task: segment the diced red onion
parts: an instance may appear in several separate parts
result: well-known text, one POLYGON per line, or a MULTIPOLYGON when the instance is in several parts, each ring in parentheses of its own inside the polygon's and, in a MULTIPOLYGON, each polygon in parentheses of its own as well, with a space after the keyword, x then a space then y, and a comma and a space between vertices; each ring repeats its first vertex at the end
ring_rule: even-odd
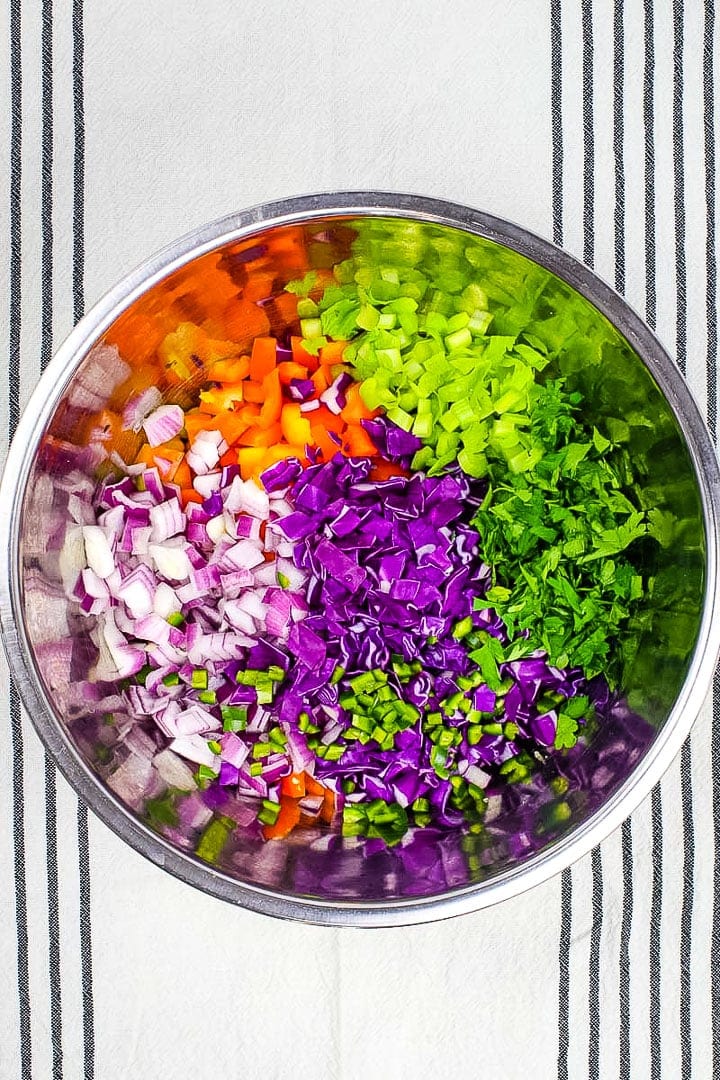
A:
POLYGON ((123 429, 139 432, 143 424, 144 419, 162 403, 162 395, 158 387, 152 386, 129 398, 123 411, 122 418, 123 429))
POLYGON ((162 405, 142 420, 142 426, 149 445, 154 447, 164 443, 176 437, 184 427, 184 414, 179 405, 162 405))

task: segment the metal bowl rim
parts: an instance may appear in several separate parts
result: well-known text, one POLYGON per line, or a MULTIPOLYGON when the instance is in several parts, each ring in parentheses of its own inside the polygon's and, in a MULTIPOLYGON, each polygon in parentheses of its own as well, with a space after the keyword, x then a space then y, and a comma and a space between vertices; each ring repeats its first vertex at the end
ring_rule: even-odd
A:
POLYGON ((385 926, 418 924, 484 908, 525 891, 564 870, 606 838, 640 804, 672 763, 705 699, 720 648, 717 577, 720 542, 720 474, 715 449, 690 390, 660 341, 627 302, 595 273, 553 243, 512 222, 452 202, 410 194, 373 191, 316 193, 260 204, 196 228, 156 253, 114 286, 86 314, 63 343, 39 381, 21 417, 8 454, 0 488, 0 629, 11 672, 36 731, 70 784, 103 822, 137 851, 178 878, 215 896, 268 915, 326 925, 385 926), (311 899, 241 882, 179 850, 153 832, 126 808, 81 758, 53 712, 32 659, 22 616, 19 546, 20 511, 28 477, 40 439, 79 363, 114 320, 141 295, 186 263, 229 242, 247 238, 276 226, 355 216, 396 217, 452 227, 497 242, 550 270, 590 301, 628 341, 652 375, 670 405, 684 437, 695 472, 702 504, 707 549, 704 603, 698 638, 684 683, 669 716, 648 751, 613 795, 583 822, 545 850, 483 882, 429 897, 367 902, 311 899))

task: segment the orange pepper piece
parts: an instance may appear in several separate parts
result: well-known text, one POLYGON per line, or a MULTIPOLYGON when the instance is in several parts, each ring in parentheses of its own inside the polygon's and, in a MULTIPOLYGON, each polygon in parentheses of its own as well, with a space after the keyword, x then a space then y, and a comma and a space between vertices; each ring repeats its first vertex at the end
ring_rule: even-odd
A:
POLYGON ((317 781, 313 776, 306 772, 304 773, 306 793, 309 795, 324 795, 325 790, 324 786, 317 781))
POLYGON ((312 441, 311 425, 301 411, 299 403, 289 403, 284 405, 282 409, 281 422, 282 434, 288 442, 304 446, 312 441))
POLYGON ((348 426, 343 437, 343 449, 349 456, 368 457, 378 456, 378 452, 370 437, 362 427, 356 426, 348 426))
POLYGON ((332 431, 340 435, 345 430, 346 424, 342 416, 331 412, 324 404, 318 409, 309 414, 311 418, 312 426, 321 425, 328 431, 332 431))
POLYGON ((333 341, 324 346, 320 349, 319 360, 321 365, 331 366, 342 363, 342 359, 344 351, 347 345, 347 341, 333 341))
POLYGON ((253 301, 261 300, 265 300, 273 295, 273 286, 276 276, 274 271, 270 270, 265 271, 253 268, 243 289, 243 295, 245 299, 253 301))
POLYGON ((191 471, 186 461, 184 459, 178 466, 172 481, 182 489, 188 489, 192 488, 192 476, 191 471))
POLYGON ((269 337, 258 337, 254 339, 249 366, 249 377, 256 382, 261 383, 267 375, 275 369, 277 361, 277 343, 275 338, 269 337))
POLYGON ((213 381, 232 384, 240 382, 248 376, 250 368, 250 361, 248 357, 239 357, 235 359, 218 360, 212 363, 208 371, 208 378, 213 381))
POLYGON ((273 317, 282 328, 286 327, 296 322, 297 318, 297 297, 293 294, 283 292, 274 298, 272 306, 273 317))
POLYGON ((306 792, 305 773, 292 773, 282 779, 280 787, 281 794, 291 798, 299 799, 305 796, 306 792))
POLYGON ((203 411, 212 415, 233 409, 235 405, 242 405, 243 395, 243 384, 240 383, 232 386, 226 385, 211 390, 201 391, 200 396, 200 407, 203 411))
POLYGON ((265 396, 257 423, 260 428, 268 428, 280 419, 282 406, 282 392, 277 369, 275 368, 263 379, 263 388, 265 396))
POLYGON ((280 423, 275 423, 269 428, 263 430, 256 427, 247 429, 242 433, 238 439, 239 445, 268 448, 276 444, 282 437, 282 431, 280 423))
POLYGON ((382 459, 373 464, 368 477, 373 481, 377 482, 382 481, 394 476, 408 476, 408 472, 398 465, 382 459))
POLYGON ((266 335, 270 328, 270 323, 262 308, 258 307, 253 301, 244 299, 232 299, 225 308, 223 318, 226 333, 232 338, 248 347, 253 340, 259 336, 266 335))
POLYGON ((319 364, 318 357, 312 355, 306 351, 302 344, 302 338, 299 336, 291 336, 291 346, 293 358, 295 362, 304 366, 310 371, 314 372, 318 368, 319 364))
MULTIPOLYGON (((229 447, 239 441, 248 428, 248 424, 240 414, 232 412, 226 412, 220 414, 214 418, 214 425, 221 433, 225 441, 229 447)), ((224 454, 220 460, 219 464, 224 465, 232 462, 223 460, 224 454)))
POLYGON ((304 446, 290 445, 289 444, 277 443, 266 450, 262 465, 258 472, 258 476, 267 468, 278 461, 285 458, 296 457, 303 463, 306 459, 304 446))
POLYGON ((371 419, 378 415, 379 410, 369 410, 360 397, 359 386, 356 384, 352 384, 346 392, 346 406, 341 410, 341 415, 348 424, 359 424, 362 419, 371 419))
POLYGON ((323 804, 320 810, 319 815, 320 820, 328 824, 332 822, 335 812, 335 793, 329 788, 323 789, 323 804))
POLYGON ((321 450, 325 461, 331 460, 333 456, 341 450, 340 445, 333 440, 326 429, 321 425, 317 425, 311 424, 312 443, 321 450))
POLYGON ((278 366, 278 371, 281 383, 288 386, 292 379, 307 379, 308 375, 308 370, 306 366, 293 361, 282 361, 278 366))
POLYGON ((263 404, 265 396, 262 384, 249 380, 244 383, 244 399, 248 402, 259 404, 263 404))
POLYGON ((330 380, 328 377, 328 369, 321 366, 311 377, 313 383, 315 387, 318 397, 330 384, 330 380))
POLYGON ((266 840, 283 838, 289 835, 299 822, 301 813, 298 799, 281 796, 280 801, 280 810, 276 820, 272 825, 263 826, 263 835, 266 840))
POLYGON ((242 478, 246 480, 251 478, 262 471, 262 464, 265 458, 266 452, 265 448, 249 447, 237 450, 237 459, 242 478))

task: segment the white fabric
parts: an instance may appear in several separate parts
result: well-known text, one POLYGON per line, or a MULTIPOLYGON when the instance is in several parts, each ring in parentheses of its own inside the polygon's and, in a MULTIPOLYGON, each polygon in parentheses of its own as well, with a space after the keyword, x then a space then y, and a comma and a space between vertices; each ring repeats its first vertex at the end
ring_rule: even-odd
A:
MULTIPOLYGON (((550 0, 394 0, 255 3, 107 0, 85 10, 85 286, 87 306, 152 251, 196 225, 257 201, 314 190, 369 188, 420 192, 478 206, 552 237, 550 0)), ((63 1077, 152 1080, 157 1077, 356 1080, 426 1080, 447 1074, 458 1080, 520 1080, 558 1076, 560 879, 494 909, 427 927, 357 932, 279 923, 209 899, 151 865, 90 817, 94 1052, 83 1052, 76 798, 58 777, 63 1077)), ((22 2, 22 401, 38 378, 41 323, 41 4, 22 2)), ((702 406, 705 401, 705 195, 702 97, 704 5, 690 0, 684 6, 684 134, 689 378, 702 406)), ((713 888, 711 712, 707 706, 692 735, 695 842, 691 972, 692 1078, 712 1076, 710 996, 713 888)), ((24 718, 24 793, 33 1079, 52 1077, 43 749, 24 718)), ((54 3, 54 344, 72 325, 73 42, 71 0, 54 3)), ((655 122, 658 333, 674 350, 677 305, 672 115, 673 5, 655 3, 655 122)), ((661 1071, 652 1076, 681 1077, 680 992, 683 841, 678 762, 662 782, 661 1071)), ((0 1077, 21 1076, 9 709, 5 666, 0 688, 0 1077)), ((645 305, 643 69, 643 3, 625 2, 625 132, 627 295, 640 311, 645 305)), ((595 262, 600 275, 613 281, 613 3, 597 0, 594 6, 595 262)), ((631 1072, 633 1080, 651 1077, 649 951, 652 866, 650 806, 647 801, 633 817, 634 905, 631 938, 631 1072)), ((583 123, 581 4, 563 0, 563 243, 583 256, 583 123)), ((623 900, 620 835, 602 845, 603 919, 600 943, 600 1041, 597 1077, 619 1076, 619 941, 623 900)), ((566 1077, 589 1077, 588 968, 592 919, 590 858, 574 867, 570 970, 570 1038, 566 1077)), ((0 234, 3 238, 0 296, 8 297, 10 98, 7 78, 0 115, 0 234)), ((10 71, 8 5, 3 5, 2 67, 10 71)), ((8 427, 5 391, 0 394, 0 429, 8 427)), ((8 313, 4 307, 0 335, 8 335, 8 313)))

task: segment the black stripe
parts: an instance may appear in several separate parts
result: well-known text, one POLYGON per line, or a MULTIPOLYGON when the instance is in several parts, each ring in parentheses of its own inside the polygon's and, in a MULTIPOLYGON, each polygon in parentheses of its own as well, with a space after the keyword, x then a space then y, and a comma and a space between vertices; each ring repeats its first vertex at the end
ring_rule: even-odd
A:
MULTIPOLYGON (((713 437, 717 443, 717 352, 718 342, 716 229, 715 192, 715 166, 714 49, 715 11, 714 0, 706 0, 703 36, 703 63, 704 159, 707 231, 706 236, 706 305, 707 327, 706 379, 707 385, 707 419, 713 437)), ((720 667, 713 680, 713 701, 711 739, 713 833, 714 845, 713 902, 710 967, 711 974, 712 1076, 720 1075, 720 942, 720 800, 720 667)))
MULTIPOLYGON (((626 282, 626 256, 625 225, 626 203, 624 149, 624 94, 625 84, 624 31, 624 0, 614 0, 613 33, 613 132, 615 203, 614 212, 614 280, 616 289, 624 294, 626 282)), ((619 956, 619 1080, 631 1080, 630 1021, 630 946, 634 906, 633 883, 633 845, 631 819, 626 819, 621 830, 622 872, 623 893, 619 956)))
POLYGON ((654 85, 655 48, 654 43, 654 19, 653 0, 644 0, 644 53, 643 94, 645 198, 645 259, 646 319, 651 328, 655 328, 656 320, 656 259, 655 204, 654 85))
POLYGON ((558 1023, 558 1053, 557 1072, 558 1080, 569 1080, 569 1029, 570 1025, 569 1012, 570 986, 570 954, 572 923, 572 872, 569 868, 562 872, 561 883, 561 926, 559 944, 559 971, 558 988, 559 994, 558 1023))
POLYGON ((683 828, 683 891, 681 913, 680 972, 680 1017, 681 1073, 683 1080, 692 1080, 692 1031, 691 988, 692 934, 694 859, 695 848, 693 815, 691 739, 688 738, 682 748, 680 772, 683 828))
POLYGON ((9 690, 9 701, 12 747, 14 873, 17 944, 17 973, 18 983, 21 1080, 30 1080, 32 1072, 31 1015, 29 984, 27 895, 25 864, 25 835, 23 790, 24 786, 24 754, 20 703, 14 681, 10 679, 9 690))
POLYGON ((601 850, 598 846, 593 849, 591 856, 592 880, 592 924, 590 937, 588 994, 589 1016, 588 1073, 589 1080, 599 1080, 600 1070, 600 957, 603 917, 603 883, 601 850))
POLYGON ((659 783, 653 790, 651 798, 651 829, 652 874, 651 907, 649 937, 649 1024, 650 1046, 650 1070, 651 1080, 661 1080, 661 933, 663 869, 662 826, 662 801, 659 783))
POLYGON ((46 751, 45 758, 46 841, 46 857, 48 889, 49 968, 51 1035, 53 1069, 52 1074, 53 1080, 62 1080, 63 1057, 62 1044, 62 1012, 58 871, 57 826, 56 769, 51 757, 46 751))
MULTIPOLYGON (((673 153, 676 287, 676 352, 678 365, 682 373, 687 374, 687 287, 684 144, 683 117, 684 9, 683 0, 673 0, 673 153)), ((689 737, 681 751, 680 773, 683 838, 683 883, 680 928, 680 999, 679 1003, 681 1062, 681 1073, 683 1080, 690 1080, 692 1073, 692 1001, 691 996, 692 922, 694 895, 694 856, 695 852, 692 783, 692 760, 691 737, 689 737)))
POLYGON ((712 1072, 713 1077, 720 1075, 720 979, 718 975, 718 966, 720 962, 720 859, 717 855, 720 850, 720 667, 716 670, 713 682, 713 708, 711 746, 712 774, 713 778, 713 833, 715 854, 713 880, 713 904, 710 969, 711 973, 712 1072))
MULTIPOLYGON (((84 80, 84 36, 82 0, 73 0, 72 18, 73 38, 74 186, 73 211, 73 288, 74 316, 76 321, 81 318, 84 308, 84 225, 85 157, 84 80)), ((84 1080, 93 1080, 95 1072, 95 1046, 91 916, 91 882, 87 807, 79 802, 77 814, 80 902, 80 940, 83 1014, 84 1080)))
POLYGON ((91 908, 88 819, 87 808, 84 803, 79 803, 77 816, 80 882, 80 926, 83 1016, 84 1080, 93 1080, 95 1071, 95 1046, 91 923, 91 908))
POLYGON ((633 891, 633 855, 631 819, 627 819, 622 825, 621 836, 622 857, 623 909, 620 936, 619 969, 619 1004, 620 1008, 619 1027, 619 1080, 632 1080, 631 1069, 630 1024, 630 945, 634 902, 633 891))
MULTIPOLYGON (((42 150, 41 173, 41 225, 42 239, 41 262, 41 342, 40 361, 41 371, 45 368, 52 354, 53 327, 53 13, 52 0, 42 0, 42 150)), ((48 898, 48 948, 52 1061, 52 1080, 63 1080, 61 967, 57 834, 57 806, 56 771, 51 756, 45 752, 45 801, 46 863, 48 898)))
POLYGON ((673 160, 674 182, 675 251, 677 300, 676 323, 676 352, 678 365, 682 373, 686 374, 687 344, 687 275, 685 245, 685 232, 686 224, 684 199, 685 177, 683 128, 683 63, 684 41, 684 9, 683 0, 673 0, 673 160))
MULTIPOLYGON (((593 11, 592 0, 582 0, 581 10, 582 32, 583 158, 583 259, 588 266, 593 267, 595 252, 595 185, 594 120, 593 11)), ((603 889, 602 858, 600 848, 596 846, 591 855, 592 881, 592 919, 588 973, 588 1011, 589 1019, 588 1072, 589 1080, 598 1080, 600 1069, 600 957, 603 916, 603 889)))
POLYGON ((551 0, 551 117, 552 139, 552 189, 553 241, 560 246, 563 242, 563 140, 562 117, 562 43, 561 0, 551 0))
MULTIPOLYGON (((22 245, 21 194, 22 166, 22 69, 21 46, 21 0, 10 0, 10 47, 11 107, 10 169, 9 349, 8 366, 8 434, 12 439, 19 420, 21 326, 21 249, 22 245)), ((27 891, 25 855, 24 780, 24 746, 20 700, 12 677, 9 682, 9 707, 12 753, 12 790, 14 877, 17 950, 17 982, 20 1046, 20 1080, 30 1080, 32 1072, 31 1013, 29 977, 27 891)))
POLYGON ((84 311, 84 202, 85 180, 85 129, 84 106, 84 45, 83 4, 82 0, 73 0, 72 24, 73 28, 73 107, 74 117, 74 161, 73 176, 74 190, 73 213, 73 293, 75 322, 80 319, 84 311))
MULTIPOLYGON (((655 57, 653 0, 644 0, 644 44, 643 109, 645 152, 645 257, 646 319, 651 328, 655 328, 657 311, 655 209, 654 73, 655 57)), ((650 1066, 651 1080, 661 1080, 661 1010, 660 1006, 661 954, 660 934, 662 910, 662 798, 658 784, 651 795, 651 827, 652 873, 649 954, 649 1010, 650 1066)))
POLYGON ((624 292, 625 286, 625 184, 624 161, 624 9, 624 0, 614 0, 613 35, 613 135, 615 200, 614 215, 615 263, 615 288, 620 292, 624 292))
POLYGON ((594 127, 593 104, 593 41, 592 18, 592 0, 582 0, 582 38, 583 42, 582 59, 583 125, 583 199, 584 203, 583 242, 583 259, 588 266, 593 267, 595 242, 594 233, 594 127))
POLYGON ((43 0, 42 9, 42 152, 41 175, 41 222, 42 240, 41 263, 41 351, 40 355, 41 371, 45 368, 52 354, 53 308, 53 21, 52 0, 43 0))
POLYGON ((8 406, 9 437, 13 436, 19 420, 21 305, 21 208, 22 148, 22 83, 21 38, 21 0, 11 0, 10 27, 11 97, 10 186, 10 233, 9 298, 10 302, 8 406))
POLYGON ((714 440, 717 436, 717 339, 718 328, 717 305, 717 264, 715 248, 716 217, 715 202, 715 169, 716 163, 714 122, 714 37, 715 15, 714 0, 706 0, 703 47, 703 65, 704 79, 703 83, 705 192, 707 228, 706 237, 706 310, 707 332, 707 420, 714 440))
MULTIPOLYGON (((562 102, 562 15, 561 0, 550 0, 551 92, 552 184, 552 205, 553 241, 560 246, 564 239, 563 216, 564 207, 563 190, 563 125, 562 102)), ((568 867, 561 876, 560 929, 558 955, 558 1045, 557 1072, 558 1080, 569 1080, 568 1058, 569 1051, 570 952, 572 928, 572 871, 568 867)))

